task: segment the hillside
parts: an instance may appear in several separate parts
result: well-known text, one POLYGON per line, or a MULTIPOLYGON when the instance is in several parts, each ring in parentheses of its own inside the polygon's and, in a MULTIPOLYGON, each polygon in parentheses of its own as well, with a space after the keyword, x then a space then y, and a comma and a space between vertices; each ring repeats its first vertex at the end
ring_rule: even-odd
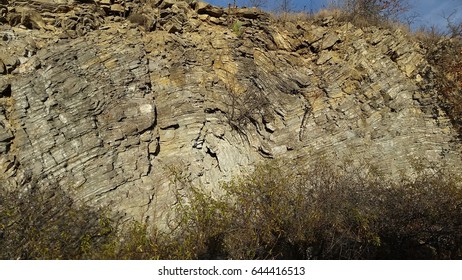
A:
POLYGON ((427 62, 423 45, 402 30, 373 27, 360 27, 328 17, 308 20, 281 20, 255 9, 219 8, 201 2, 165 0, 149 1, 95 1, 49 0, 23 1, 1 0, 0 49, 0 169, 4 188, 23 188, 28 185, 59 186, 78 200, 97 206, 109 205, 114 212, 152 224, 168 212, 175 199, 175 176, 207 190, 216 190, 218 183, 251 170, 259 163, 282 158, 296 165, 322 161, 330 165, 364 169, 393 180, 411 176, 418 170, 443 166, 456 171, 461 164, 461 150, 458 130, 454 127, 439 98, 436 69, 427 62))

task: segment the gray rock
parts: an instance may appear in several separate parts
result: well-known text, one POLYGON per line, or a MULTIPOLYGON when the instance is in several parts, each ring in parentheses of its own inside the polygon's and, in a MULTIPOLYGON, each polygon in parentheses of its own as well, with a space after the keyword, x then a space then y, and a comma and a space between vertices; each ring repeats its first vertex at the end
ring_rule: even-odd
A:
POLYGON ((6 52, 2 52, 4 53, 0 53, 0 64, 3 64, 6 71, 6 73, 10 73, 16 69, 16 68, 20 63, 18 57, 15 56, 10 53, 6 52))
POLYGON ((3 62, 3 61, 0 60, 0 74, 6 74, 6 70, 7 71, 5 66, 3 62))
POLYGON ((336 43, 340 41, 340 39, 337 34, 333 33, 328 33, 324 38, 322 42, 322 47, 321 47, 323 50, 328 49, 335 45, 336 43))
POLYGON ((382 31, 373 27, 363 30, 337 23, 332 17, 318 25, 292 23, 282 24, 267 21, 265 16, 252 10, 236 9, 235 19, 240 21, 245 31, 238 36, 228 27, 224 9, 201 3, 163 0, 144 6, 126 0, 132 11, 149 13, 152 17, 162 14, 152 32, 131 24, 124 17, 94 15, 88 17, 88 5, 75 4, 59 9, 51 3, 37 7, 31 1, 30 6, 46 18, 52 18, 41 30, 16 28, 3 34, 0 71, 0 93, 0 169, 9 188, 21 186, 25 173, 43 186, 58 184, 78 199, 97 206, 110 205, 114 212, 126 213, 126 217, 158 224, 174 203, 172 175, 180 175, 190 183, 211 190, 219 187, 219 182, 251 170, 256 164, 273 159, 307 159, 307 165, 321 158, 333 162, 365 162, 389 178, 396 179, 412 174, 414 162, 420 159, 430 165, 461 166, 461 150, 457 131, 439 104, 436 85, 417 76, 426 77, 433 71, 417 46, 402 34, 382 31), (35 50, 19 65, 17 57, 23 56, 29 44, 35 50), (53 17, 44 15, 56 9, 53 17), (388 49, 396 53, 390 57, 388 49))

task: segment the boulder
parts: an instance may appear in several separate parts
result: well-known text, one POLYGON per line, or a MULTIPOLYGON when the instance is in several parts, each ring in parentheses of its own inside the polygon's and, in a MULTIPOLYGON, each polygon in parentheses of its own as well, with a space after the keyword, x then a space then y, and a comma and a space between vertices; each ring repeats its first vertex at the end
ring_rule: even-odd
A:
POLYGON ((224 9, 219 7, 213 6, 209 4, 202 2, 198 2, 196 6, 196 10, 198 14, 205 14, 214 17, 221 17, 224 13, 224 9))
POLYGON ((236 10, 236 16, 241 17, 248 19, 255 19, 264 18, 268 17, 268 15, 262 11, 256 8, 241 8, 236 10))

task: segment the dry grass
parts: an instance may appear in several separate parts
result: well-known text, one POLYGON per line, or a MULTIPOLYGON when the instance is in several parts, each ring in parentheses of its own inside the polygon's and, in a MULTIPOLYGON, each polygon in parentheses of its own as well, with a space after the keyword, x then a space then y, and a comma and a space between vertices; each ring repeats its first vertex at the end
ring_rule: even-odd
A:
POLYGON ((299 22, 310 22, 312 21, 312 17, 313 16, 308 13, 300 12, 296 13, 284 13, 274 14, 276 13, 271 14, 272 21, 281 23, 290 22, 294 23, 299 22))

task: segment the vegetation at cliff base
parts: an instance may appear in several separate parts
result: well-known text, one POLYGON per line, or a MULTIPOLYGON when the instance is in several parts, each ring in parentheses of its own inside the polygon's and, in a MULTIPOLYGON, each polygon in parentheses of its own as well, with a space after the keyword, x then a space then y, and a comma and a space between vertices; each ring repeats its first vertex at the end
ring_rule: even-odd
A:
POLYGON ((223 184, 221 193, 213 195, 186 183, 169 222, 170 230, 159 231, 148 229, 146 225, 135 223, 120 229, 107 218, 104 211, 76 205, 65 193, 57 189, 50 191, 37 188, 25 191, 10 192, 3 190, 0 194, 0 258, 5 259, 280 259, 462 259, 462 191, 459 178, 442 171, 432 173, 422 172, 415 180, 398 183, 386 182, 380 178, 357 172, 336 171, 321 164, 309 171, 296 168, 289 172, 281 167, 281 163, 274 162, 257 167, 253 173, 223 184))
POLYGON ((288 173, 286 169, 274 164, 259 166, 254 173, 223 185, 224 193, 216 198, 195 188, 191 189, 188 203, 179 204, 180 231, 176 236, 186 244, 196 244, 187 255, 195 258, 256 259, 462 259, 462 190, 458 185, 460 181, 445 173, 421 174, 414 180, 398 184, 350 172, 337 172, 326 166, 321 165, 310 171, 294 170, 288 173))
POLYGON ((25 189, 9 191, 0 187, 0 249, 0 259, 82 259, 91 258, 98 251, 108 243, 113 233, 112 223, 103 213, 85 206, 78 206, 64 191, 57 187, 41 188, 35 184, 25 189))

